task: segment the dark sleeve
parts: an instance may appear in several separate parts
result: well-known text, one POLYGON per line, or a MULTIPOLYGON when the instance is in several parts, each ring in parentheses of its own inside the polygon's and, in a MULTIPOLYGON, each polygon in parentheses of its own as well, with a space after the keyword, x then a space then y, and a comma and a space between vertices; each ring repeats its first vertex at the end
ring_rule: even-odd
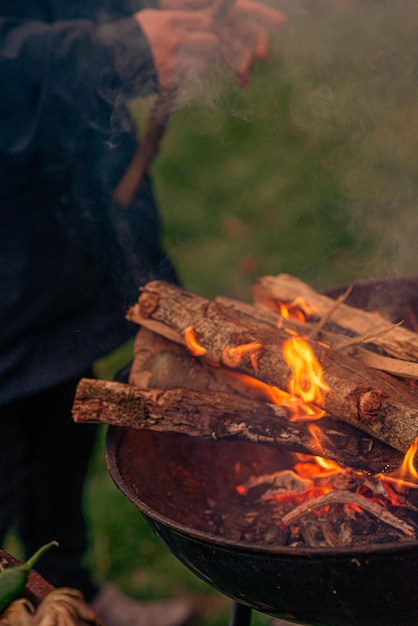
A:
POLYGON ((155 87, 155 75, 150 51, 146 38, 133 18, 125 17, 108 24, 97 24, 89 20, 71 20, 50 25, 36 21, 21 21, 9 18, 0 18, 0 168, 7 177, 8 166, 13 173, 35 158, 45 162, 39 165, 54 168, 67 159, 71 159, 77 149, 77 139, 88 126, 102 128, 105 134, 112 123, 114 108, 122 99, 148 92, 155 87))

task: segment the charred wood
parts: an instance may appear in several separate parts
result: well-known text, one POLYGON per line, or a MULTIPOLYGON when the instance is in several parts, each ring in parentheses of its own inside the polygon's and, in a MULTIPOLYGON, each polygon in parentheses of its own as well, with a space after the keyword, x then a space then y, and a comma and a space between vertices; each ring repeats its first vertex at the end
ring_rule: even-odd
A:
POLYGON ((355 505, 373 515, 381 521, 399 530, 407 536, 415 538, 416 534, 414 527, 398 517, 394 515, 384 507, 373 502, 367 498, 355 493, 343 491, 334 491, 318 497, 310 499, 298 506, 293 508, 290 512, 283 516, 282 521, 284 524, 288 524, 296 520, 300 517, 318 509, 334 504, 342 504, 355 505))

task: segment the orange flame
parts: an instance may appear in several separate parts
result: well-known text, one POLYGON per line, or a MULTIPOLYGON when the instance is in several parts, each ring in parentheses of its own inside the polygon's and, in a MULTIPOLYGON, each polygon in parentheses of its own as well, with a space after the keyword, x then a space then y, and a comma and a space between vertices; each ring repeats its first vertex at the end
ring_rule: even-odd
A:
POLYGON ((325 457, 316 456, 315 459, 317 463, 322 469, 323 470, 330 473, 334 473, 340 471, 344 471, 342 467, 335 461, 330 460, 332 459, 323 458, 325 457))
POLYGON ((207 354, 207 350, 202 346, 198 343, 195 332, 194 327, 190 325, 184 329, 184 338, 186 346, 191 353, 195 356, 202 356, 207 354))
POLYGON ((396 470, 388 474, 381 474, 380 476, 383 481, 389 481, 398 484, 396 485, 402 489, 404 487, 418 487, 418 472, 415 466, 415 459, 418 449, 418 436, 410 446, 405 455, 401 466, 396 470))
MULTIPOLYGON (((270 385, 250 376, 240 373, 235 374, 236 378, 244 385, 250 389, 254 390, 264 399, 274 404, 288 408, 292 414, 291 421, 309 421, 319 419, 325 415, 325 411, 320 407, 323 401, 323 392, 329 391, 329 387, 323 378, 322 369, 310 345, 296 333, 289 331, 291 338, 284 343, 283 348, 284 357, 292 372, 287 391, 276 386, 270 385)), ((227 347, 222 350, 222 363, 230 368, 238 367, 244 355, 248 355, 255 371, 258 372, 258 359, 263 348, 262 343, 253 342, 233 347, 227 347)), ((233 368, 228 376, 234 377, 233 368)))
POLYGON ((312 488, 309 494, 309 498, 313 498, 330 493, 332 490, 331 484, 327 481, 329 476, 338 472, 342 472, 343 470, 338 464, 320 457, 311 457, 308 455, 298 454, 297 456, 300 460, 296 462, 293 468, 297 475, 306 479, 311 479, 313 482, 312 488))
POLYGON ((292 398, 290 394, 276 386, 268 384, 258 379, 248 375, 231 370, 225 375, 229 378, 236 380, 255 392, 258 398, 276 405, 283 406, 292 405, 292 398))
POLYGON ((298 456, 300 460, 295 463, 294 468, 299 475, 305 477, 325 477, 338 472, 344 472, 344 470, 337 462, 318 456, 312 456, 300 454, 298 456))
POLYGON ((288 385, 288 389, 289 393, 303 401, 302 404, 295 403, 292 421, 319 419, 325 414, 325 411, 312 405, 321 405, 323 401, 323 392, 329 391, 329 387, 323 378, 322 369, 310 345, 299 336, 295 336, 285 342, 283 346, 283 352, 286 362, 292 370, 292 376, 288 385))
MULTIPOLYGON (((325 442, 330 446, 332 445, 329 439, 326 435, 321 428, 314 424, 308 424, 307 429, 311 436, 312 440, 316 446, 318 450, 318 454, 323 455, 325 451, 324 449, 323 442, 325 442)), ((323 458, 322 461, 328 463, 333 464, 333 461, 327 461, 323 458)))
POLYGON ((277 305, 280 314, 283 318, 287 319, 291 319, 303 322, 305 321, 306 317, 311 316, 315 314, 317 310, 314 306, 305 301, 302 297, 298 297, 290 303, 286 304, 280 301, 277 301, 277 305))

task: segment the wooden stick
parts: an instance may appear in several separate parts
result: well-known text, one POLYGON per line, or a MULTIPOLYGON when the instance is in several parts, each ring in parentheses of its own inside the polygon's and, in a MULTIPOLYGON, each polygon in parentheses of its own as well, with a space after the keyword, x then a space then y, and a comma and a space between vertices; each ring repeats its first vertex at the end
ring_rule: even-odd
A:
POLYGON ((346 424, 342 424, 328 417, 321 419, 321 429, 324 435, 320 444, 311 434, 309 423, 293 423, 288 421, 286 409, 219 391, 199 391, 181 388, 168 390, 154 389, 142 390, 132 385, 100 380, 82 379, 78 386, 73 407, 73 420, 77 423, 98 423, 164 432, 182 433, 189 436, 216 439, 230 438, 250 441, 291 451, 323 456, 348 466, 375 472, 399 467, 403 457, 400 453, 346 424))
MULTIPOLYGON (((418 334, 401 327, 396 327, 392 323, 373 313, 342 303, 334 311, 332 318, 334 323, 359 335, 368 334, 373 327, 375 333, 387 330, 388 332, 374 338, 373 343, 383 349, 390 356, 411 361, 418 362, 418 334)), ((298 295, 314 306, 317 310, 319 318, 323 316, 336 304, 334 300, 317 292, 304 282, 292 276, 285 274, 281 274, 277 276, 266 276, 259 279, 253 284, 253 295, 256 302, 275 308, 278 301, 287 302, 292 302, 298 295)))
POLYGON ((295 521, 300 517, 322 507, 334 504, 352 504, 357 506, 372 514, 385 523, 394 527, 410 537, 415 537, 415 531, 414 527, 403 520, 394 515, 385 508, 367 498, 355 493, 343 491, 334 491, 327 494, 314 498, 310 499, 293 509, 283 517, 281 521, 285 524, 289 524, 295 521))
MULTIPOLYGON (((345 353, 351 357, 359 360, 370 367, 404 379, 418 380, 418 363, 384 356, 358 345, 358 337, 351 341, 347 336, 328 331, 321 327, 320 329, 316 328, 317 339, 337 351, 341 349, 342 342, 349 341, 349 345, 343 346, 345 353)), ((228 308, 241 319, 267 325, 267 327, 288 329, 297 333, 303 337, 312 337, 311 332, 313 326, 309 323, 284 318, 273 310, 260 303, 252 304, 246 303, 225 297, 217 297, 216 301, 228 308)))
POLYGON ((313 327, 308 336, 309 339, 315 339, 319 333, 326 324, 332 317, 335 311, 348 297, 352 290, 352 285, 350 285, 346 291, 342 294, 334 301, 334 306, 330 307, 326 315, 322 316, 318 323, 313 327))
POLYGON ((196 391, 200 390, 219 391, 231 394, 235 393, 247 398, 259 401, 265 401, 266 397, 261 390, 247 384, 243 376, 237 376, 233 370, 221 367, 214 367, 195 357, 184 347, 150 331, 142 327, 137 334, 134 344, 134 357, 130 372, 129 383, 143 389, 172 389, 178 387, 185 387, 196 391))
POLYGON ((113 193, 113 200, 122 207, 126 208, 132 201, 136 192, 139 187, 151 164, 152 160, 156 157, 171 114, 173 102, 173 95, 162 93, 157 96, 143 137, 140 142, 128 167, 120 180, 113 193))

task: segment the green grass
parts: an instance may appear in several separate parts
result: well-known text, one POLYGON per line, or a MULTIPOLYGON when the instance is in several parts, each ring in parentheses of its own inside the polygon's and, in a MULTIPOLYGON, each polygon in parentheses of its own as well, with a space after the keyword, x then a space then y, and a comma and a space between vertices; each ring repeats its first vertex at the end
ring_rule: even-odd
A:
MULTIPOLYGON (((255 70, 251 83, 245 90, 232 86, 222 73, 207 80, 188 104, 182 94, 152 172, 164 226, 164 241, 186 287, 209 298, 221 294, 250 301, 252 281, 263 274, 292 273, 320 288, 367 278, 417 272, 418 127, 417 122, 418 82, 416 25, 418 21, 417 0, 283 1, 279 3, 289 17, 287 26, 274 43, 270 60, 255 70)), ((90 472, 86 501, 91 537, 90 559, 99 580, 113 579, 136 597, 192 596, 208 607, 204 626, 227 624, 229 602, 198 579, 166 551, 131 504, 115 489, 103 462, 103 431, 90 472)), ((98 374, 105 379, 132 357, 130 344, 98 365, 98 374)), ((146 119, 143 109, 135 104, 140 126, 146 119)), ((254 624, 265 624, 269 618, 256 614, 254 624)))

